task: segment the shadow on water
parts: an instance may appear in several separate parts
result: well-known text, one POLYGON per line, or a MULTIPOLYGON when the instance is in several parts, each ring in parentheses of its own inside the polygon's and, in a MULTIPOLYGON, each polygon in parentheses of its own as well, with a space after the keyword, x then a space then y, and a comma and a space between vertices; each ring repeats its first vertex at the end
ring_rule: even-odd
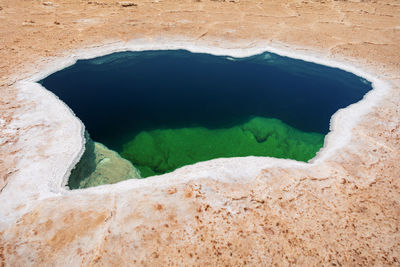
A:
POLYGON ((95 172, 96 168, 96 163, 95 146, 94 142, 90 139, 89 134, 85 131, 85 137, 86 141, 85 146, 85 150, 79 162, 77 163, 72 171, 68 181, 68 187, 75 189, 80 187, 81 180, 85 177, 89 177, 93 173, 95 172))

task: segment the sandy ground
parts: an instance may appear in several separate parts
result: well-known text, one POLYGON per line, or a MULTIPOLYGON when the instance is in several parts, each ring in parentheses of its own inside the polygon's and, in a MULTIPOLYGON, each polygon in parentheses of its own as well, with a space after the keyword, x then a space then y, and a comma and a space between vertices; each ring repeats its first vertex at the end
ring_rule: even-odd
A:
POLYGON ((106 1, 26 1, 0 0, 0 253, 1 265, 16 266, 39 265, 241 265, 306 265, 311 266, 400 265, 400 169, 398 165, 400 158, 400 1, 393 0, 373 1, 240 1, 140 1, 128 2, 106 1), (364 69, 391 86, 375 106, 369 108, 351 128, 351 135, 345 146, 313 164, 288 163, 277 160, 249 158, 234 162, 222 159, 185 168, 165 176, 134 184, 130 181, 94 189, 70 192, 62 188, 69 166, 80 153, 82 126, 56 98, 39 87, 25 87, 19 82, 47 68, 58 59, 82 49, 94 49, 138 39, 157 44, 181 38, 194 44, 200 43, 220 47, 253 47, 263 43, 346 63, 364 69), (245 173, 237 166, 247 166, 245 173))

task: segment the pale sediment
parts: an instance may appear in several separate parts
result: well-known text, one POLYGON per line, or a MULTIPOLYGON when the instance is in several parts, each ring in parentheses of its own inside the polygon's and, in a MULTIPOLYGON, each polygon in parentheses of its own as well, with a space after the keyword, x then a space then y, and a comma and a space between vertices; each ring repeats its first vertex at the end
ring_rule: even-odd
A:
POLYGON ((84 188, 107 184, 113 184, 128 179, 141 178, 140 172, 128 160, 124 159, 116 152, 107 148, 107 147, 102 144, 95 142, 91 139, 87 131, 84 136, 85 140, 85 150, 78 163, 74 167, 68 179, 68 187, 71 189, 84 188))

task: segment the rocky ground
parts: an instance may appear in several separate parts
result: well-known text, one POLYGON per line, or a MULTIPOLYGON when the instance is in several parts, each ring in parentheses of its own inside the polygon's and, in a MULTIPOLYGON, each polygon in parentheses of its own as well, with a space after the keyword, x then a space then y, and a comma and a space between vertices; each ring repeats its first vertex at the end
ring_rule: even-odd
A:
POLYGON ((367 1, 294 0, 270 1, 205 1, 86 1, 62 0, 53 2, 0 0, 0 212, 0 263, 9 266, 48 265, 247 265, 294 265, 307 266, 400 265, 400 167, 400 110, 400 0, 367 1), (135 184, 129 181, 95 190, 90 189, 72 193, 51 182, 67 170, 81 141, 68 138, 80 134, 79 123, 68 117, 56 117, 66 111, 55 98, 36 88, 23 91, 17 82, 39 72, 52 60, 83 48, 97 47, 139 38, 155 43, 164 42, 170 38, 184 38, 194 43, 205 42, 215 46, 251 47, 259 42, 286 47, 301 53, 315 53, 365 68, 390 85, 389 92, 352 127, 350 139, 346 146, 320 161, 307 165, 285 164, 256 171, 266 160, 251 158, 240 161, 254 171, 243 174, 234 163, 223 159, 182 169, 162 177, 164 182, 154 178, 135 184), (37 166, 34 172, 26 172, 28 164, 37 166), (42 167, 42 162, 50 162, 49 168, 42 167), (77 146, 67 145, 75 140, 77 146))

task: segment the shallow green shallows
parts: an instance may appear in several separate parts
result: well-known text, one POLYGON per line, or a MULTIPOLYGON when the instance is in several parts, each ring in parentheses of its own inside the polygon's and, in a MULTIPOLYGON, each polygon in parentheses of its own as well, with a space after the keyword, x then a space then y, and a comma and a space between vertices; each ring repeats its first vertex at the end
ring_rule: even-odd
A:
POLYGON ((172 171, 182 166, 217 158, 249 156, 269 156, 279 158, 288 158, 303 161, 309 161, 323 145, 324 134, 302 132, 276 119, 256 117, 245 123, 230 128, 218 129, 209 129, 201 127, 144 131, 139 134, 131 141, 123 146, 121 155, 132 162, 140 171, 142 178, 172 171))
POLYGON ((315 155, 323 145, 324 139, 324 134, 304 132, 290 126, 277 119, 260 117, 254 117, 245 122, 228 128, 210 129, 203 127, 196 127, 173 129, 159 129, 148 131, 143 131, 138 134, 130 141, 124 144, 120 155, 101 144, 91 140, 88 133, 86 133, 86 144, 85 151, 81 159, 72 171, 69 180, 69 187, 73 189, 91 187, 106 184, 110 184, 133 178, 143 178, 170 172, 180 167, 211 159, 248 156, 267 156, 279 158, 287 158, 302 161, 307 161, 315 156, 315 155))

